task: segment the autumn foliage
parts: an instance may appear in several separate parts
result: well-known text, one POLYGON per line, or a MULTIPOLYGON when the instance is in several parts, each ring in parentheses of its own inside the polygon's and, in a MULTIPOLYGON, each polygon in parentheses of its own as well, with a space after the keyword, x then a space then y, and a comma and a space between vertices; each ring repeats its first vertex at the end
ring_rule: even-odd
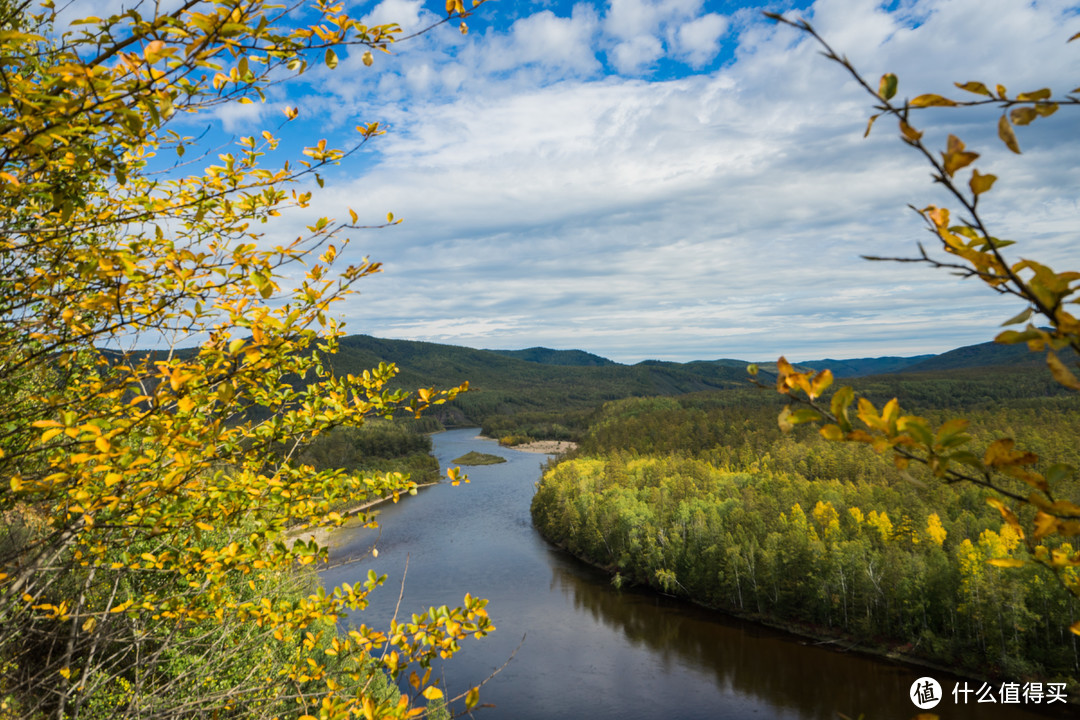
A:
MULTIPOLYGON (((933 255, 920 244, 916 258, 867 258, 920 263, 980 281, 996 293, 1024 300, 1027 308, 1001 325, 1024 327, 1000 331, 995 341, 1007 344, 1025 343, 1032 352, 1043 353, 1053 379, 1070 390, 1080 390, 1080 381, 1061 354, 1080 352, 1080 320, 1071 308, 1080 302, 1080 271, 1057 271, 1030 258, 1013 259, 1015 241, 997 238, 980 211, 980 203, 992 189, 997 177, 982 173, 973 165, 980 156, 954 135, 949 134, 944 150, 934 153, 914 120, 921 109, 993 107, 1001 110, 996 129, 999 139, 1013 154, 1022 152, 1015 129, 1080 104, 1080 87, 1058 95, 1049 88, 1011 94, 1004 86, 972 81, 954 83, 965 95, 957 99, 927 93, 900 102, 897 75, 886 73, 874 88, 845 57, 837 54, 807 22, 767 13, 771 18, 808 34, 821 46, 824 56, 842 66, 874 99, 875 105, 866 133, 880 117, 896 119, 901 140, 920 154, 931 167, 933 180, 945 188, 959 209, 930 206, 917 210, 945 254, 933 255)), ((830 441, 865 443, 891 456, 897 468, 906 471, 911 463, 925 465, 933 478, 947 483, 968 482, 992 491, 987 501, 1001 513, 1006 530, 1025 543, 1027 556, 990 558, 989 563, 1009 568, 1033 563, 1050 569, 1069 593, 1080 598, 1080 552, 1060 539, 1080 536, 1080 508, 1075 493, 1076 466, 1052 462, 1022 448, 1010 437, 999 437, 980 449, 971 439, 966 418, 955 417, 938 424, 903 412, 896 397, 879 408, 847 386, 826 394, 832 383, 831 372, 800 372, 782 357, 778 364, 777 391, 792 397, 799 408, 786 407, 778 419, 783 430, 801 423, 822 423, 821 434, 830 441)), ((1080 635, 1080 621, 1071 630, 1080 635)))
MULTIPOLYGON (((360 123, 354 146, 340 150, 313 141, 300 160, 265 166, 280 140, 268 130, 212 157, 194 139, 175 131, 179 119, 226 104, 260 102, 266 87, 319 63, 333 68, 342 49, 363 54, 364 65, 402 37, 398 25, 366 26, 334 3, 219 0, 140 6, 111 17, 59 21, 51 5, 7 0, 0 7, 0 512, 0 717, 410 717, 424 712, 423 701, 443 696, 426 669, 431 658, 451 656, 463 638, 493 630, 481 599, 396 621, 388 628, 360 627, 338 636, 336 621, 382 582, 374 574, 330 591, 305 586, 296 569, 325 557, 325 548, 286 535, 289 528, 338 523, 341 502, 400 496, 414 486, 404 475, 318 470, 297 461, 299 447, 321 433, 399 411, 415 414, 453 397, 458 390, 388 391, 393 365, 339 378, 325 364, 341 331, 333 310, 358 281, 381 269, 371 260, 341 269, 334 262, 356 220, 316 219, 301 237, 274 245, 259 228, 282 211, 307 208, 312 194, 289 186, 318 175, 381 131, 377 123, 360 123), (403 673, 411 677, 411 697, 385 681, 403 673)), ((465 8, 451 2, 446 19, 462 19, 465 8)))

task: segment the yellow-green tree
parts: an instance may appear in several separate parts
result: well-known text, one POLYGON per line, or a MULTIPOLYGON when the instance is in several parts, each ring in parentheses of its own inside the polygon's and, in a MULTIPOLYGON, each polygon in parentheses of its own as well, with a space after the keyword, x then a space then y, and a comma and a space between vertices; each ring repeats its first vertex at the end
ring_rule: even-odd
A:
MULTIPOLYGON (((1059 272, 1031 259, 1016 259, 1016 242, 996 237, 980 211, 980 203, 992 189, 997 177, 973 167, 980 156, 951 134, 944 149, 936 154, 924 141, 916 121, 920 109, 994 107, 1002 110, 996 126, 999 138, 1014 154, 1021 152, 1015 129, 1064 109, 1080 107, 1080 87, 1059 95, 1049 88, 1011 94, 1004 86, 975 81, 958 82, 955 87, 967 94, 957 99, 927 93, 904 101, 898 100, 898 77, 887 72, 874 87, 844 56, 838 55, 808 22, 766 13, 771 18, 808 34, 822 47, 825 57, 841 65, 874 100, 874 111, 866 131, 882 116, 897 120, 901 140, 921 154, 932 169, 934 181, 942 185, 957 205, 953 210, 932 205, 918 210, 945 255, 930 254, 920 243, 916 258, 866 258, 921 263, 980 281, 996 293, 1022 299, 1028 308, 1004 322, 1002 326, 1023 325, 1023 330, 1005 330, 995 337, 999 343, 1026 343, 1031 351, 1044 353, 1049 370, 1061 385, 1080 392, 1080 380, 1058 353, 1067 350, 1080 353, 1080 320, 1070 308, 1080 302, 1080 271, 1059 272)), ((889 453, 898 468, 905 471, 912 462, 926 466, 934 478, 947 483, 968 482, 991 490, 988 502, 999 510, 1008 528, 1024 540, 1029 555, 990 558, 991 563, 1007 568, 1035 562, 1051 569, 1069 593, 1080 598, 1080 554, 1061 539, 1080 535, 1080 505, 1075 482, 1076 467, 1043 461, 1035 454, 1016 447, 1014 439, 1002 436, 984 448, 974 447, 964 418, 953 418, 936 427, 922 417, 903 414, 895 397, 880 409, 846 386, 827 394, 832 382, 831 372, 799 372, 782 357, 778 363, 777 389, 803 406, 796 410, 786 406, 778 421, 785 431, 800 423, 824 423, 819 431, 828 440, 868 443, 881 453, 889 453)), ((1080 621, 1071 628, 1080 635, 1080 621)))
MULTIPOLYGON (((264 165, 280 140, 269 130, 211 158, 175 129, 176 119, 227 103, 260 102, 266 87, 319 63, 333 68, 342 49, 361 54, 366 66, 402 36, 398 25, 366 26, 333 1, 209 0, 143 4, 108 18, 87 17, 58 27, 52 1, 4 0, 0 8, 0 500, 0 717, 412 717, 442 693, 425 670, 432 658, 451 656, 463 638, 492 630, 483 601, 466 596, 463 605, 337 636, 335 622, 346 609, 360 608, 380 577, 326 591, 299 588, 295 570, 326 555, 316 543, 288 540, 286 527, 341 522, 333 507, 343 499, 395 498, 413 488, 406 477, 319 472, 296 461, 298 446, 323 431, 401 410, 416 414, 461 390, 388 391, 393 365, 339 378, 324 364, 340 333, 332 307, 380 265, 367 260, 344 269, 331 267, 357 217, 317 219, 294 241, 273 246, 259 228, 287 208, 305 208, 311 196, 288 185, 318 173, 382 131, 376 122, 359 124, 356 144, 340 150, 312 140, 302 159, 264 165), (410 675, 411 697, 386 686, 385 673, 410 675), (166 157, 186 162, 163 172, 166 157)), ((461 21, 467 14, 460 0, 446 3, 447 20, 461 21)))

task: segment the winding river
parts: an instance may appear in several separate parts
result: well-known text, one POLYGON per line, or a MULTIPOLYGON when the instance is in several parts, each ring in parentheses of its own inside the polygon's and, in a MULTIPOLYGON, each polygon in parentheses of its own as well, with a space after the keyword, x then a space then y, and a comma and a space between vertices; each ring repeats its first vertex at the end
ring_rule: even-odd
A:
MULTIPOLYGON (((1031 720, 1048 717, 1031 705, 976 704, 973 694, 966 705, 953 703, 954 678, 871 657, 838 651, 649 592, 612 588, 607 576, 546 543, 533 528, 528 508, 545 456, 502 448, 468 428, 434 435, 435 455, 444 469, 469 450, 501 455, 507 463, 468 468, 471 484, 432 486, 395 505, 382 505, 380 530, 341 528, 331 537, 331 566, 320 573, 326 587, 364 579, 369 568, 389 577, 386 585, 372 594, 370 607, 351 621, 383 628, 392 617, 408 556, 401 608, 404 617, 432 606, 460 604, 465 592, 490 599, 489 611, 498 631, 482 640, 467 640, 458 656, 435 669, 452 695, 463 692, 505 664, 505 668, 481 689, 481 703, 495 705, 477 715, 488 720, 544 720, 729 719, 836 720, 839 712, 853 718, 909 720, 919 712, 908 695, 914 680, 929 674, 942 684, 944 700, 934 711, 945 720, 1031 720), (366 553, 377 542, 378 558, 366 553)), ((1076 708, 1057 705, 1050 717, 1076 717, 1076 708)))

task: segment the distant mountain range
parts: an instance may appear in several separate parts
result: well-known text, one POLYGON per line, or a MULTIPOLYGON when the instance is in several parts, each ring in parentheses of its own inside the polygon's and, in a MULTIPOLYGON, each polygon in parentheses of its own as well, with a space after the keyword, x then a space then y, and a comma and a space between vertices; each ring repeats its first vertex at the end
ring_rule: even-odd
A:
MULTIPOLYGON (((586 411, 610 400, 633 396, 666 395, 747 387, 747 360, 725 359, 681 363, 650 360, 627 366, 582 350, 559 350, 537 347, 520 350, 484 350, 426 342, 380 339, 362 334, 341 338, 339 353, 330 360, 338 372, 354 372, 385 362, 395 362, 401 371, 394 384, 404 388, 456 386, 468 380, 472 390, 436 413, 450 423, 478 423, 493 415, 586 411)), ((959 348, 942 354, 896 357, 809 360, 796 363, 796 368, 830 369, 837 378, 907 376, 920 373, 967 377, 972 369, 994 367, 1005 373, 1046 365, 1040 355, 1029 353, 1025 345, 1005 346, 991 342, 959 348)), ((775 372, 775 361, 759 364, 763 372, 775 372)))
POLYGON ((817 369, 830 369, 835 377, 858 377, 871 375, 886 374, 907 371, 912 367, 938 356, 929 354, 907 357, 890 356, 873 358, 811 360, 795 363, 799 366, 817 369))
MULTIPOLYGON (((962 347, 939 354, 926 354, 906 357, 892 356, 864 358, 807 360, 794 363, 797 368, 830 369, 835 377, 859 377, 882 374, 931 372, 995 366, 1044 365, 1043 356, 1029 352, 1025 344, 1007 345, 988 342, 962 347)), ((615 366, 621 364, 606 358, 580 350, 556 350, 540 346, 521 350, 490 350, 498 354, 540 364, 567 366, 615 366)), ((743 370, 751 361, 730 359, 681 363, 647 360, 637 364, 652 367, 667 367, 680 366, 690 370, 719 367, 728 367, 743 370)), ((757 362, 760 367, 775 370, 775 361, 757 362)))

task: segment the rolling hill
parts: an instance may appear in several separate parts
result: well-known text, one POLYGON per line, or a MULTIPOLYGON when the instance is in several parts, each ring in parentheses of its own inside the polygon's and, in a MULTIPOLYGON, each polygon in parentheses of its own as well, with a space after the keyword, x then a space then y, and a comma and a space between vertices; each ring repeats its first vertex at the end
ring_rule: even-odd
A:
MULTIPOLYGON (((384 362, 396 363, 400 371, 394 385, 408 389, 423 387, 451 387, 469 381, 471 390, 435 413, 439 420, 449 425, 499 425, 502 432, 519 425, 550 436, 566 436, 568 426, 577 426, 595 408, 607 401, 633 396, 676 395, 697 392, 748 388, 747 361, 726 359, 682 363, 652 360, 627 366, 582 350, 559 350, 537 347, 520 350, 484 350, 428 342, 382 339, 362 334, 341 338, 340 351, 330 362, 338 372, 356 372, 384 362), (518 418, 510 424, 500 419, 518 418)), ((1025 346, 1003 346, 990 342, 956 349, 939 355, 808 361, 798 363, 799 368, 831 369, 838 378, 866 378, 856 383, 875 394, 907 394, 920 405, 932 403, 936 396, 953 403, 965 398, 984 403, 998 398, 1055 393, 1057 389, 1039 356, 1028 353, 1025 346)), ((775 363, 760 363, 763 372, 775 371, 775 363)))

